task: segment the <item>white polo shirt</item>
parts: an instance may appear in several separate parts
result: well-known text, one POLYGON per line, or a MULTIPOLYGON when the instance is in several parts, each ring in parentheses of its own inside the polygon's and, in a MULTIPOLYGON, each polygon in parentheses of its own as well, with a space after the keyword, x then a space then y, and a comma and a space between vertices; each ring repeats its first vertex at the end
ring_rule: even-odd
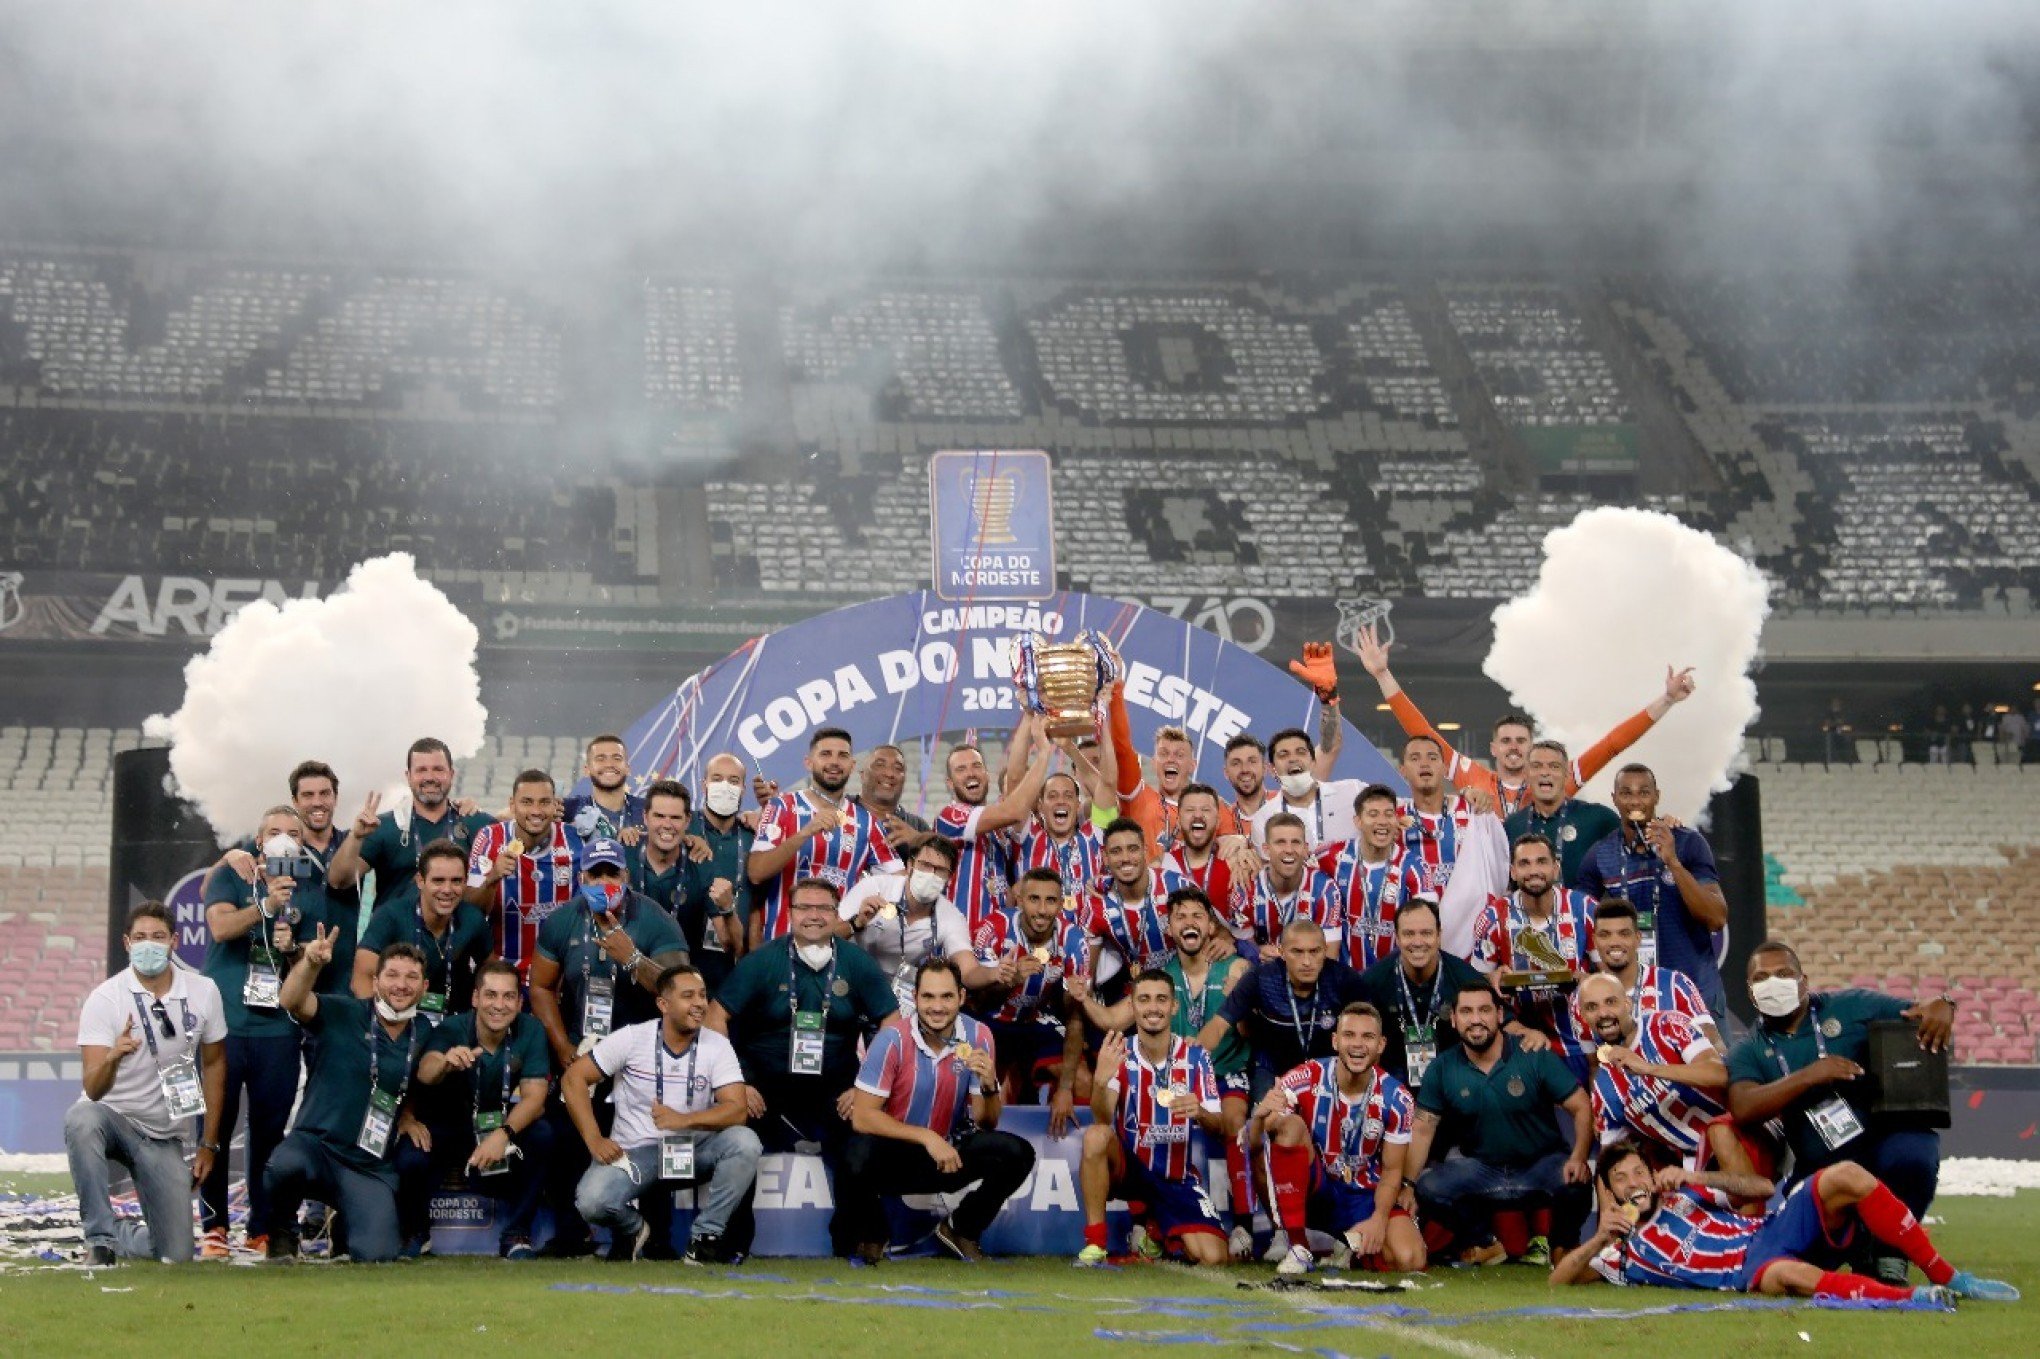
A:
POLYGON ((1366 785, 1356 779, 1320 781, 1314 789, 1316 800, 1303 806, 1289 806, 1280 791, 1275 792, 1254 815, 1251 827, 1251 839, 1256 847, 1264 846, 1267 822, 1284 811, 1297 815, 1304 825, 1309 847, 1314 851, 1325 846, 1358 838, 1353 803, 1366 785))
POLYGON ((724 1035, 704 1026, 682 1054, 675 1055, 662 1040, 663 1020, 650 1020, 618 1029, 599 1041, 589 1054, 602 1073, 613 1078, 612 1097, 615 1109, 611 1139, 626 1150, 653 1145, 661 1135, 651 1116, 663 1080, 665 1106, 679 1113, 703 1113, 714 1103, 715 1092, 745 1080, 734 1047, 724 1035))
POLYGON ((198 1067, 201 1045, 225 1041, 227 1030, 219 988, 209 977, 172 963, 170 988, 161 1001, 175 1037, 165 1037, 153 1008, 156 1001, 130 967, 96 986, 82 1005, 78 1045, 113 1048, 130 1022, 141 1046, 120 1062, 110 1089, 97 1103, 126 1117, 149 1137, 190 1139, 196 1131, 191 1120, 172 1120, 161 1086, 159 1070, 187 1058, 198 1067))

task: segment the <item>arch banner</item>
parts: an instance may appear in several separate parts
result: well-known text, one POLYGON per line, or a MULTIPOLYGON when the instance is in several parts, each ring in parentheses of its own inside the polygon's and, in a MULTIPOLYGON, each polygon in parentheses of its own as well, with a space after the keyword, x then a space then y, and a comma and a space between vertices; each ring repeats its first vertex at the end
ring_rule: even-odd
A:
MULTIPOLYGON (((1320 704, 1312 691, 1284 670, 1205 630, 1141 605, 1070 591, 1035 603, 954 604, 922 591, 851 605, 759 637, 680 684, 669 698, 626 729, 632 769, 639 781, 669 776, 695 787, 704 761, 726 751, 787 787, 801 778, 808 739, 815 729, 833 725, 851 731, 857 750, 910 739, 1010 733, 1022 711, 1010 671, 1014 636, 1035 631, 1054 642, 1091 629, 1112 638, 1127 664, 1125 690, 1135 743, 1145 753, 1162 725, 1182 726, 1192 737, 1198 779, 1222 787, 1225 742, 1243 731, 1263 737, 1295 725, 1315 733, 1320 704)), ((1350 723, 1343 723, 1344 743, 1335 776, 1402 785, 1393 768, 1350 723)))

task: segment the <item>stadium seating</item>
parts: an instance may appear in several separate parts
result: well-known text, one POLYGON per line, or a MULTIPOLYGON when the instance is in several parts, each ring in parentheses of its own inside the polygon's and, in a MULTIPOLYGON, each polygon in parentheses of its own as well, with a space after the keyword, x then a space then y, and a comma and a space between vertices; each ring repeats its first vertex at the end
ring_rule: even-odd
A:
POLYGON ((656 405, 707 412, 729 412, 739 407, 744 391, 738 349, 735 296, 730 288, 650 282, 645 285, 644 390, 646 399, 656 405))
POLYGON ((1606 358, 1587 339, 1577 312, 1554 288, 1534 284, 1500 285, 1449 284, 1444 288, 1451 323, 1472 358, 1502 421, 1514 425, 1588 425, 1618 423, 1630 417, 1606 358))
POLYGON ((989 419, 1020 416, 1023 405, 1003 363, 998 336, 982 297, 970 290, 902 289, 873 290, 846 298, 786 304, 778 312, 783 356, 796 391, 796 418, 807 413, 798 390, 804 386, 847 388, 861 398, 848 413, 868 420, 875 410, 882 418, 989 419))

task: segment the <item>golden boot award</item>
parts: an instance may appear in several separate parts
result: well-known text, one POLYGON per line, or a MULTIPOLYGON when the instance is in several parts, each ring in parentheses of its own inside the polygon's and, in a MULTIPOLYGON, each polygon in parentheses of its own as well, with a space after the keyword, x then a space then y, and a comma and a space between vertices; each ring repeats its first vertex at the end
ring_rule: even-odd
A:
POLYGON ((1515 933, 1513 941, 1516 957, 1530 963, 1530 967, 1501 971, 1496 979, 1504 994, 1520 994, 1530 998, 1548 999, 1576 985, 1578 978, 1556 946, 1542 930, 1526 925, 1515 933))
POLYGON ((1024 708, 1048 718, 1047 735, 1052 739, 1094 736, 1103 724, 1101 697, 1121 675, 1115 651, 1093 632, 1082 632, 1068 642, 1052 642, 1037 632, 1015 638, 1014 677, 1024 708))

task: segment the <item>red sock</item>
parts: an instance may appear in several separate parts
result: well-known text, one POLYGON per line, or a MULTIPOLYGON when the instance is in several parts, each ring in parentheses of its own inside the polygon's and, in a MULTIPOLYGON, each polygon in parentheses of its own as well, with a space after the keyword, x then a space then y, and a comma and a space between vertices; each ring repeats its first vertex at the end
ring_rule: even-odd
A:
POLYGON ((1269 1148, 1270 1173, 1278 1223, 1290 1236, 1293 1244, 1300 1244, 1305 1229, 1307 1197, 1314 1149, 1308 1145, 1290 1146, 1275 1144, 1269 1148))
POLYGON ((1107 1225, 1104 1221, 1096 1223, 1087 1223, 1084 1228, 1084 1237, 1086 1245, 1091 1245, 1103 1249, 1107 1249, 1107 1225))
POLYGON ((1232 1212, 1237 1220, 1246 1220, 1254 1208, 1254 1197, 1246 1150, 1237 1139, 1227 1139, 1225 1157, 1232 1198, 1232 1212))
POLYGON ((1904 1301, 1912 1298, 1912 1289, 1904 1286, 1888 1284, 1869 1276, 1849 1273, 1824 1272, 1818 1281, 1814 1293, 1815 1298, 1834 1298, 1904 1301))
POLYGON ((1909 1210, 1886 1186, 1879 1184, 1872 1193, 1856 1205, 1855 1211, 1862 1222, 1879 1241, 1900 1249, 1913 1264, 1918 1266, 1933 1284, 1946 1285, 1955 1272, 1952 1266, 1940 1256, 1924 1229, 1909 1210))

